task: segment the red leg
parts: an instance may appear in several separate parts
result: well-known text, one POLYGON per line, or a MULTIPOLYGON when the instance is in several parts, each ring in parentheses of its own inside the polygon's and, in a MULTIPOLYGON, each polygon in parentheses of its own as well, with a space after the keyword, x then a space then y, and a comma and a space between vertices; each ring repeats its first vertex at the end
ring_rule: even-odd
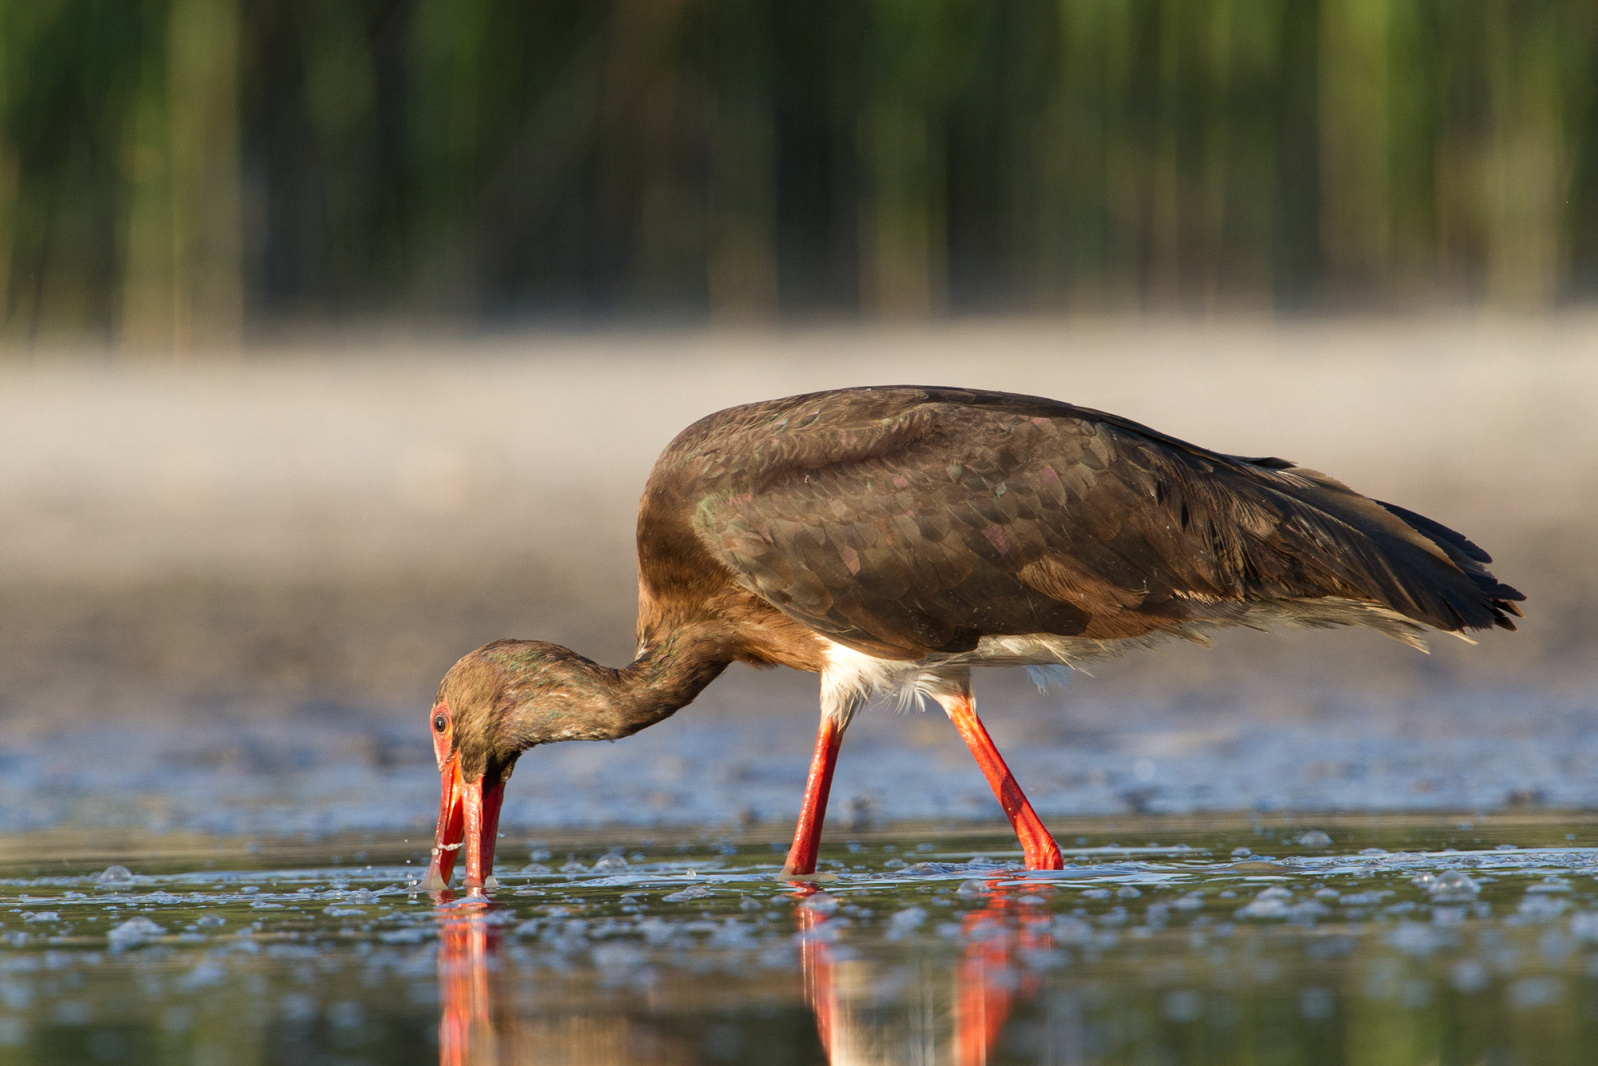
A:
POLYGON ((844 728, 829 715, 823 714, 803 799, 798 824, 783 872, 784 876, 810 874, 814 872, 824 818, 834 770, 843 735, 844 728))
POLYGON ((1027 869, 1062 869, 1063 862, 1059 847, 1030 804, 977 716, 971 694, 967 691, 942 703, 949 716, 973 755, 1014 827, 1023 849, 1027 869))

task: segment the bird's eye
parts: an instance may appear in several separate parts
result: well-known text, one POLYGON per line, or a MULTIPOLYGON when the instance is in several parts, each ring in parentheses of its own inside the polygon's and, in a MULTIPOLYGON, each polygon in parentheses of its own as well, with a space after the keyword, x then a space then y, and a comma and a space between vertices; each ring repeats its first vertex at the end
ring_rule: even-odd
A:
POLYGON ((433 727, 437 733, 444 733, 448 725, 448 720, 444 714, 440 713, 433 718, 433 727))

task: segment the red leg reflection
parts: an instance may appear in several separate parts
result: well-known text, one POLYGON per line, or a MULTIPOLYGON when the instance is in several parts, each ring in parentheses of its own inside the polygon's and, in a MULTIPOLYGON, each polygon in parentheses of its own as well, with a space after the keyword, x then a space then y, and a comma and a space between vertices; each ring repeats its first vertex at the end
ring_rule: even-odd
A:
MULTIPOLYGON (((1052 948, 1048 914, 1039 902, 1022 903, 1011 897, 1012 889, 993 884, 988 904, 964 918, 966 944, 954 975, 954 1045, 957 1066, 984 1066, 1014 1004, 1035 994, 1041 982, 1037 975, 1026 973, 1018 964, 1020 952, 1052 948)), ((799 905, 795 912, 806 1001, 815 1013, 818 1034, 829 1061, 839 1066, 854 1060, 854 1052, 879 1045, 869 1032, 853 1032, 861 1016, 851 1012, 847 994, 835 979, 828 924, 831 908, 827 895, 810 884, 794 886, 799 905)), ((1048 892, 1041 885, 1033 893, 1048 892)))
MULTIPOLYGON (((437 966, 440 998, 439 1046, 441 1066, 467 1066, 471 1064, 496 1064, 499 1060, 497 1042, 492 1023, 492 1004, 489 982, 490 967, 497 950, 498 928, 487 921, 491 905, 478 899, 471 899, 439 909, 440 942, 437 966)), ((448 892, 440 894, 440 903, 449 903, 448 892)))
POLYGON ((1011 822, 1022 845, 1026 868, 1036 870, 1055 870, 1063 868, 1063 859, 1059 847, 1032 807, 976 714, 973 697, 968 688, 958 696, 940 700, 956 728, 972 753, 1011 822))
POLYGON ((995 885, 988 903, 983 909, 966 916, 963 927, 967 942, 956 978, 956 1034, 957 1062, 962 1066, 984 1066, 1014 1003, 1034 995, 1041 980, 1016 964, 1020 951, 1052 948, 1048 917, 1036 903, 1019 904, 1008 895, 1013 890, 995 885))
POLYGON ((813 885, 797 885, 795 894, 801 899, 795 915, 799 933, 799 947, 805 999, 815 1013, 819 1037, 830 1062, 833 1058, 834 1023, 837 1015, 837 1007, 832 978, 832 962, 824 928, 829 913, 824 909, 807 905, 819 890, 813 885))

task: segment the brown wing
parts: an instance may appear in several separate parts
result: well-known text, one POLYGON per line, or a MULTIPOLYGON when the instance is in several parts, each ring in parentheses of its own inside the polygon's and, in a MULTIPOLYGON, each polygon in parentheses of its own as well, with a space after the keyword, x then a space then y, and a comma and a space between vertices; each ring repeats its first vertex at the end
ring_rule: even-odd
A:
POLYGON ((724 412, 675 443, 676 459, 702 489, 691 520, 698 539, 749 590, 821 633, 868 651, 900 657, 968 650, 984 635, 1048 633, 1106 639, 1136 636, 1194 619, 1234 619, 1253 601, 1333 597, 1376 603, 1441 630, 1506 626, 1519 593, 1491 578, 1479 548, 1437 523, 1358 495, 1330 478, 1275 460, 1245 460, 1205 451, 1125 420, 1044 399, 942 389, 894 388, 824 393, 724 412))

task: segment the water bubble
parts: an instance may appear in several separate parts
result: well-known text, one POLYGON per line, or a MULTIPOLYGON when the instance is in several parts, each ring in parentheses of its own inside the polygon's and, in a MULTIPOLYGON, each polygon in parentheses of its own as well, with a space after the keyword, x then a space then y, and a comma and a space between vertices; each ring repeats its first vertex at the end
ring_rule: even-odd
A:
POLYGON ((1564 984, 1558 978, 1543 976, 1521 977, 1510 986, 1509 997, 1512 1006, 1517 1010, 1529 1010, 1554 1004, 1564 998, 1564 984))
POLYGON ((956 891, 959 896, 969 898, 981 897, 989 893, 989 887, 986 882, 980 879, 969 879, 960 884, 956 891))
POLYGON ((1138 889, 1130 885, 1119 887, 1115 894, 1117 898, 1124 899, 1141 898, 1142 892, 1138 889))
POLYGON ((575 878, 583 875, 589 872, 589 868, 582 863, 572 858, 560 867, 560 873, 570 878, 575 878))
POLYGON ((836 912, 840 904, 836 897, 824 892, 817 892, 805 898, 801 905, 805 910, 822 915, 830 915, 836 912))
POLYGON ((1095 936, 1092 926, 1081 918, 1069 915, 1060 915, 1055 918, 1051 926, 1055 938, 1058 943, 1079 945, 1092 943, 1095 936))
POLYGON ((107 935, 113 950, 122 950, 165 935, 166 929, 146 917, 138 916, 127 920, 110 930, 107 935))
POLYGON ((1518 903, 1516 915, 1521 921, 1534 923, 1550 921, 1561 915, 1571 905, 1568 900, 1544 894, 1538 895, 1529 894, 1518 903))
POLYGON ((111 865, 95 877, 97 885, 115 887, 131 884, 135 878, 127 867, 120 865, 111 865))
POLYGON ((1201 1016, 1203 1004, 1202 997, 1196 992, 1188 990, 1178 990, 1166 994, 1161 1001, 1162 1015, 1170 1022, 1183 1023, 1194 1021, 1201 1016))
POLYGON ((1598 941, 1598 912, 1588 911, 1573 915, 1570 922, 1570 933, 1578 939, 1586 941, 1598 941))
POLYGON ((1427 887, 1433 902, 1467 902, 1474 899, 1480 893, 1480 884, 1463 870, 1451 869, 1440 873, 1427 887))
POLYGON ((1290 905, 1293 895, 1291 891, 1279 886, 1272 886, 1263 890, 1250 902, 1237 911, 1237 916, 1241 918, 1267 919, 1287 917, 1290 912, 1290 905))
POLYGON ((1548 928, 1538 940, 1538 951, 1546 958, 1552 962, 1561 962, 1569 956, 1574 949, 1574 945, 1569 937, 1556 928, 1548 928))
POLYGON ((314 997, 307 994, 295 993, 289 993, 280 998, 280 1009, 284 1018, 292 1022, 298 1022, 309 1021, 317 1016, 317 1003, 314 997))
POLYGON ((630 944, 618 943, 608 943, 594 947, 591 953, 594 963, 604 972, 607 980, 614 981, 631 976, 640 969, 645 959, 644 953, 638 948, 630 944))
POLYGON ((522 867, 519 873, 526 876, 547 875, 553 872, 547 865, 537 862, 533 862, 522 867))
POLYGON ((202 959, 180 980, 180 986, 187 990, 192 990, 220 985, 224 980, 226 975, 223 966, 215 959, 202 959))
POLYGON ((1425 957, 1434 952, 1443 942, 1442 935, 1429 926, 1414 921, 1401 921, 1387 937, 1388 943, 1402 953, 1416 957, 1425 957))
POLYGON ((1360 893, 1353 893, 1343 896, 1339 902, 1346 907, 1358 907, 1373 906, 1394 894, 1391 890, 1368 890, 1360 893))
POLYGON ((1450 982, 1456 990, 1465 994, 1479 993, 1488 987, 1490 979, 1487 969, 1481 962, 1473 959, 1466 959, 1455 963, 1450 972, 1450 982))
POLYGON ((1311 829, 1301 834, 1298 838, 1297 843, 1304 847, 1323 848, 1331 846, 1333 841, 1329 834, 1317 829, 1311 829))
POLYGON ((927 912, 919 907, 912 906, 894 913, 889 919, 887 935, 889 939, 896 940, 904 938, 922 925, 927 917, 927 912))
POLYGON ((1298 1013, 1302 1018, 1312 1021, 1320 1021, 1331 1017, 1335 1007, 1335 999, 1329 990, 1319 987, 1309 987, 1301 990, 1298 996, 1298 1013))
POLYGON ((710 889, 702 884, 690 885, 679 891, 667 895, 661 898, 667 902, 679 902, 703 898, 711 894, 710 889))
POLYGON ((1231 856, 1234 859, 1245 859, 1253 854, 1250 848, 1244 846, 1240 846, 1232 849, 1231 856))
POLYGON ((612 875, 626 872, 629 865, 627 859, 619 854, 610 854, 599 859, 593 866, 593 873, 601 875, 612 875))
POLYGON ((883 869, 892 871, 904 869, 910 865, 901 858, 889 858, 883 865, 883 869))
POLYGON ((327 1008, 326 1015, 329 1022, 334 1028, 349 1029, 359 1027, 364 1020, 364 1011, 360 1005, 352 1001, 341 1001, 331 1005, 327 1008))

